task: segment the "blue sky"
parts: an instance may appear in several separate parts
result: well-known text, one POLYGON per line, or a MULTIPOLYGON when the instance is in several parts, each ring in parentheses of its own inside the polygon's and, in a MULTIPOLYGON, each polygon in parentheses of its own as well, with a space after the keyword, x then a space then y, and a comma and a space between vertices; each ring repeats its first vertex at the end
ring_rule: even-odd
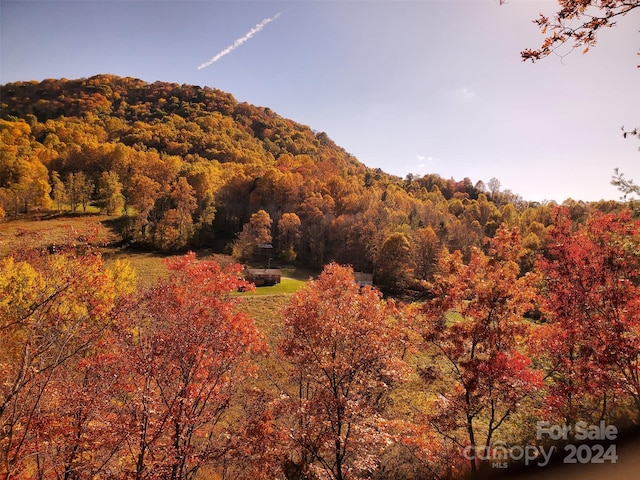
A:
POLYGON ((601 32, 599 44, 584 56, 578 50, 563 58, 553 56, 535 64, 521 62, 518 52, 527 47, 538 47, 543 37, 531 21, 541 12, 551 15, 557 2, 513 0, 500 7, 497 0, 401 1, 125 1, 0 1, 0 83, 51 78, 80 78, 102 73, 219 88, 233 94, 237 100, 271 108, 279 114, 324 132, 364 164, 397 175, 434 173, 459 180, 468 176, 473 182, 498 177, 502 186, 530 200, 617 199, 621 195, 608 183, 615 167, 640 181, 640 141, 621 138, 620 126, 640 127, 640 61, 636 54, 640 45, 640 11, 633 11, 612 29, 601 32), (244 36, 266 19, 273 19, 210 66, 198 68, 244 36))

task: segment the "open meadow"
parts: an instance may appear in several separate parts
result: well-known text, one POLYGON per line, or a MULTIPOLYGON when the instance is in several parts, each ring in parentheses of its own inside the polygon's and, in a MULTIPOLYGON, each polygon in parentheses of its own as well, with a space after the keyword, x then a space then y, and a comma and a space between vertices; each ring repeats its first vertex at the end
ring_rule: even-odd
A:
MULTIPOLYGON (((165 258, 176 255, 130 248, 121 246, 121 238, 114 226, 115 221, 112 217, 95 213, 59 213, 49 212, 22 216, 18 219, 6 220, 0 223, 0 258, 23 249, 35 249, 51 251, 70 245, 100 253, 108 266, 117 260, 126 261, 134 268, 139 286, 144 287, 152 286, 158 279, 168 276, 165 258)), ((251 292, 242 292, 241 296, 264 295, 276 295, 293 293, 305 283, 313 274, 308 269, 291 267, 282 268, 284 274, 281 283, 271 286, 260 287, 251 292)), ((235 262, 230 256, 214 253, 209 249, 204 248, 195 252, 199 260, 214 260, 224 266, 235 262)))

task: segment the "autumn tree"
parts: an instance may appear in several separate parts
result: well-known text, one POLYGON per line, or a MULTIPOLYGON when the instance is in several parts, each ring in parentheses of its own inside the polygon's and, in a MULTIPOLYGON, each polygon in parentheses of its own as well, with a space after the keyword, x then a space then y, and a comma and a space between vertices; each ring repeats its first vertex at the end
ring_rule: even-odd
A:
POLYGON ((264 210, 260 210, 251 215, 250 219, 244 226, 233 246, 233 254, 235 258, 243 260, 251 259, 260 244, 270 244, 272 240, 271 227, 273 222, 269 214, 264 210))
POLYGON ((375 272, 376 280, 379 284, 384 286, 389 290, 395 292, 401 291, 412 285, 414 278, 414 271, 415 267, 413 251, 409 240, 406 234, 400 232, 396 232, 388 236, 383 243, 376 260, 376 268, 375 272))
POLYGON ((299 244, 301 235, 301 222, 299 217, 294 213, 284 213, 278 222, 277 226, 278 236, 278 247, 284 260, 289 263, 294 261, 297 255, 296 250, 299 244))
POLYGON ((295 293, 284 312, 284 339, 280 345, 280 352, 290 364, 289 379, 295 387, 286 392, 283 402, 287 407, 287 428, 290 433, 291 449, 290 458, 304 471, 313 472, 321 477, 339 480, 370 474, 376 469, 378 454, 390 439, 386 434, 383 408, 385 396, 404 373, 404 363, 399 360, 401 338, 393 304, 381 301, 380 294, 370 287, 360 289, 354 280, 352 268, 332 263, 326 266, 320 276, 295 293))
POLYGON ((128 181, 128 186, 125 190, 125 212, 128 206, 133 207, 134 213, 132 219, 128 222, 127 229, 124 234, 125 238, 136 240, 144 240, 150 234, 149 229, 150 216, 156 200, 160 196, 161 186, 159 183, 144 175, 134 174, 128 181))
POLYGON ((62 208, 62 204, 66 201, 67 197, 66 189, 64 183, 61 179, 57 171, 52 171, 51 173, 52 193, 58 212, 61 212, 62 208))
POLYGON ((416 235, 414 252, 415 260, 415 274, 418 279, 431 281, 436 269, 438 256, 442 247, 442 245, 437 235, 431 225, 417 230, 416 235))
POLYGON ((308 263, 315 266, 320 267, 324 264, 327 228, 331 220, 335 206, 333 198, 328 195, 313 194, 308 196, 296 211, 302 223, 302 240, 301 250, 308 263))
POLYGON ((638 284, 640 272, 640 233, 638 221, 631 218, 629 212, 594 216, 584 224, 574 228, 566 210, 559 210, 548 241, 549 255, 538 264, 545 278, 544 301, 543 306, 550 321, 539 329, 537 344, 549 374, 549 390, 547 406, 550 416, 570 424, 580 419, 628 421, 629 416, 625 409, 631 406, 635 411, 635 422, 640 421, 640 291, 638 284))
POLYGON ((33 426, 34 434, 29 450, 35 452, 35 460, 21 472, 29 472, 29 478, 44 480, 50 478, 62 478, 73 480, 84 478, 95 478, 116 471, 115 460, 127 437, 126 428, 122 428, 113 412, 113 393, 125 387, 119 381, 118 369, 109 368, 114 362, 113 339, 108 333, 97 341, 92 349, 60 366, 49 383, 46 394, 41 398, 33 426))
POLYGON ((194 233, 193 216, 197 208, 197 203, 193 189, 189 184, 185 177, 179 177, 172 187, 170 192, 167 197, 160 201, 161 205, 156 204, 156 208, 163 211, 160 220, 156 223, 154 233, 154 242, 157 247, 168 251, 181 249, 187 246, 194 233))
POLYGON ((98 183, 98 197, 101 205, 107 215, 116 215, 122 212, 124 205, 124 200, 122 192, 122 185, 116 172, 111 171, 101 173, 98 183))
POLYGON ((344 212, 331 221, 328 238, 329 242, 329 255, 338 261, 352 265, 356 270, 372 272, 377 254, 385 238, 385 232, 380 227, 389 223, 390 211, 382 206, 379 197, 378 192, 374 191, 365 192, 360 196, 353 195, 348 199, 342 199, 344 212))
POLYGON ((240 287, 251 288, 240 276, 240 265, 233 265, 226 269, 211 261, 198 261, 193 253, 166 261, 171 275, 143 293, 129 324, 123 325, 120 334, 121 355, 120 370, 128 387, 114 394, 119 413, 119 421, 130 428, 129 444, 119 457, 122 473, 137 478, 193 479, 203 467, 216 465, 240 439, 230 428, 230 411, 240 383, 254 372, 252 357, 265 350, 264 343, 252 320, 236 310, 230 294, 240 287))
POLYGON ((30 208, 45 209, 49 208, 51 203, 50 195, 51 187, 48 181, 48 170, 36 157, 27 162, 23 162, 20 169, 20 182, 17 186, 22 193, 22 197, 25 213, 30 208))
MULTIPOLYGON (((521 253, 520 232, 502 227, 490 244, 490 256, 477 248, 472 249, 470 261, 466 265, 459 250, 451 254, 444 250, 439 261, 439 271, 430 287, 433 299, 425 303, 416 319, 416 327, 425 343, 420 347, 429 360, 419 367, 420 376, 436 387, 437 400, 428 420, 445 439, 459 446, 461 455, 464 450, 472 476, 478 473, 479 463, 476 453, 479 448, 489 448, 495 433, 514 414, 525 397, 542 386, 541 374, 533 369, 526 351, 530 327, 524 316, 533 307, 537 297, 536 276, 532 274, 520 275, 518 260, 521 253)), ((462 456, 450 460, 458 463, 462 456)))
POLYGON ((37 478, 36 471, 50 458, 43 437, 48 424, 55 416, 56 412, 47 409, 55 392, 51 387, 58 379, 58 374, 65 366, 78 360, 94 347, 109 326, 117 311, 121 296, 115 275, 105 269, 100 257, 96 255, 77 256, 66 253, 51 255, 26 252, 20 255, 5 257, 0 263, 0 329, 3 344, 0 350, 0 372, 3 381, 0 385, 0 423, 4 426, 0 432, 0 470, 6 478, 23 475, 37 478))
POLYGON ((126 390, 118 364, 120 357, 116 348, 117 336, 113 333, 120 327, 123 316, 130 308, 136 284, 134 271, 127 262, 117 261, 105 271, 113 281, 114 292, 118 299, 117 307, 109 312, 109 321, 105 329, 90 347, 64 362, 55 371, 45 393, 40 399, 33 426, 34 434, 30 440, 29 450, 36 453, 31 477, 41 479, 62 477, 71 480, 110 474, 118 470, 117 455, 124 446, 129 435, 128 429, 119 420, 114 407, 114 392, 126 390))
POLYGON ((12 211, 16 217, 21 211, 27 211, 31 208, 48 208, 50 202, 49 193, 51 189, 48 180, 48 172, 38 155, 44 148, 32 145, 31 138, 32 129, 26 121, 10 121, 0 120, 0 200, 5 211, 12 211))
POLYGON ((78 205, 82 205, 83 211, 86 211, 87 207, 95 188, 95 186, 92 180, 86 176, 84 172, 80 171, 75 173, 69 173, 66 178, 66 185, 65 185, 68 201, 73 212, 77 211, 78 205))
MULTIPOLYGON (((603 29, 615 26, 618 17, 622 17, 640 6, 640 1, 636 0, 572 0, 568 1, 559 1, 559 10, 551 17, 542 14, 534 21, 539 27, 544 35, 548 35, 538 49, 526 49, 520 53, 523 59, 535 61, 554 53, 562 46, 567 46, 569 52, 578 48, 583 48, 584 53, 597 44, 597 36, 603 29)), ((568 51, 560 54, 565 56, 568 51)))

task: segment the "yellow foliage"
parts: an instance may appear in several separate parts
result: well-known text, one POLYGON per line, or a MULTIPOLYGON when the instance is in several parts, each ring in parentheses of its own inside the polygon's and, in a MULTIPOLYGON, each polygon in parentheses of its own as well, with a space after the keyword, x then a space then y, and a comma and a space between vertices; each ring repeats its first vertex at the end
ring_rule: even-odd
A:
POLYGON ((116 295, 121 296, 130 295, 135 291, 137 283, 137 278, 135 270, 127 260, 117 260, 107 270, 114 284, 116 295))
POLYGON ((35 301, 37 293, 43 289, 45 283, 43 277, 28 262, 16 262, 13 257, 7 257, 0 262, 0 310, 3 328, 9 324, 18 320, 25 315, 32 307, 35 301))

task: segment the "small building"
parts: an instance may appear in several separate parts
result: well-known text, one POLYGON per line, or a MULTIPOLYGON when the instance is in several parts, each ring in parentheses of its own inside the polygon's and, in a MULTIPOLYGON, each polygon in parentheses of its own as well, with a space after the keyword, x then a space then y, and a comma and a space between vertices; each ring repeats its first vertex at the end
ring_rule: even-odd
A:
POLYGON ((373 286, 373 273, 355 272, 354 273, 354 277, 355 281, 360 287, 367 286, 373 286))
POLYGON ((245 275, 245 279, 249 282, 255 283, 256 287, 263 286, 271 286, 281 282, 281 270, 279 269, 263 268, 265 269, 247 269, 245 275))
POLYGON ((273 255, 274 249, 272 244, 258 244, 255 252, 258 257, 267 258, 271 258, 273 255))

